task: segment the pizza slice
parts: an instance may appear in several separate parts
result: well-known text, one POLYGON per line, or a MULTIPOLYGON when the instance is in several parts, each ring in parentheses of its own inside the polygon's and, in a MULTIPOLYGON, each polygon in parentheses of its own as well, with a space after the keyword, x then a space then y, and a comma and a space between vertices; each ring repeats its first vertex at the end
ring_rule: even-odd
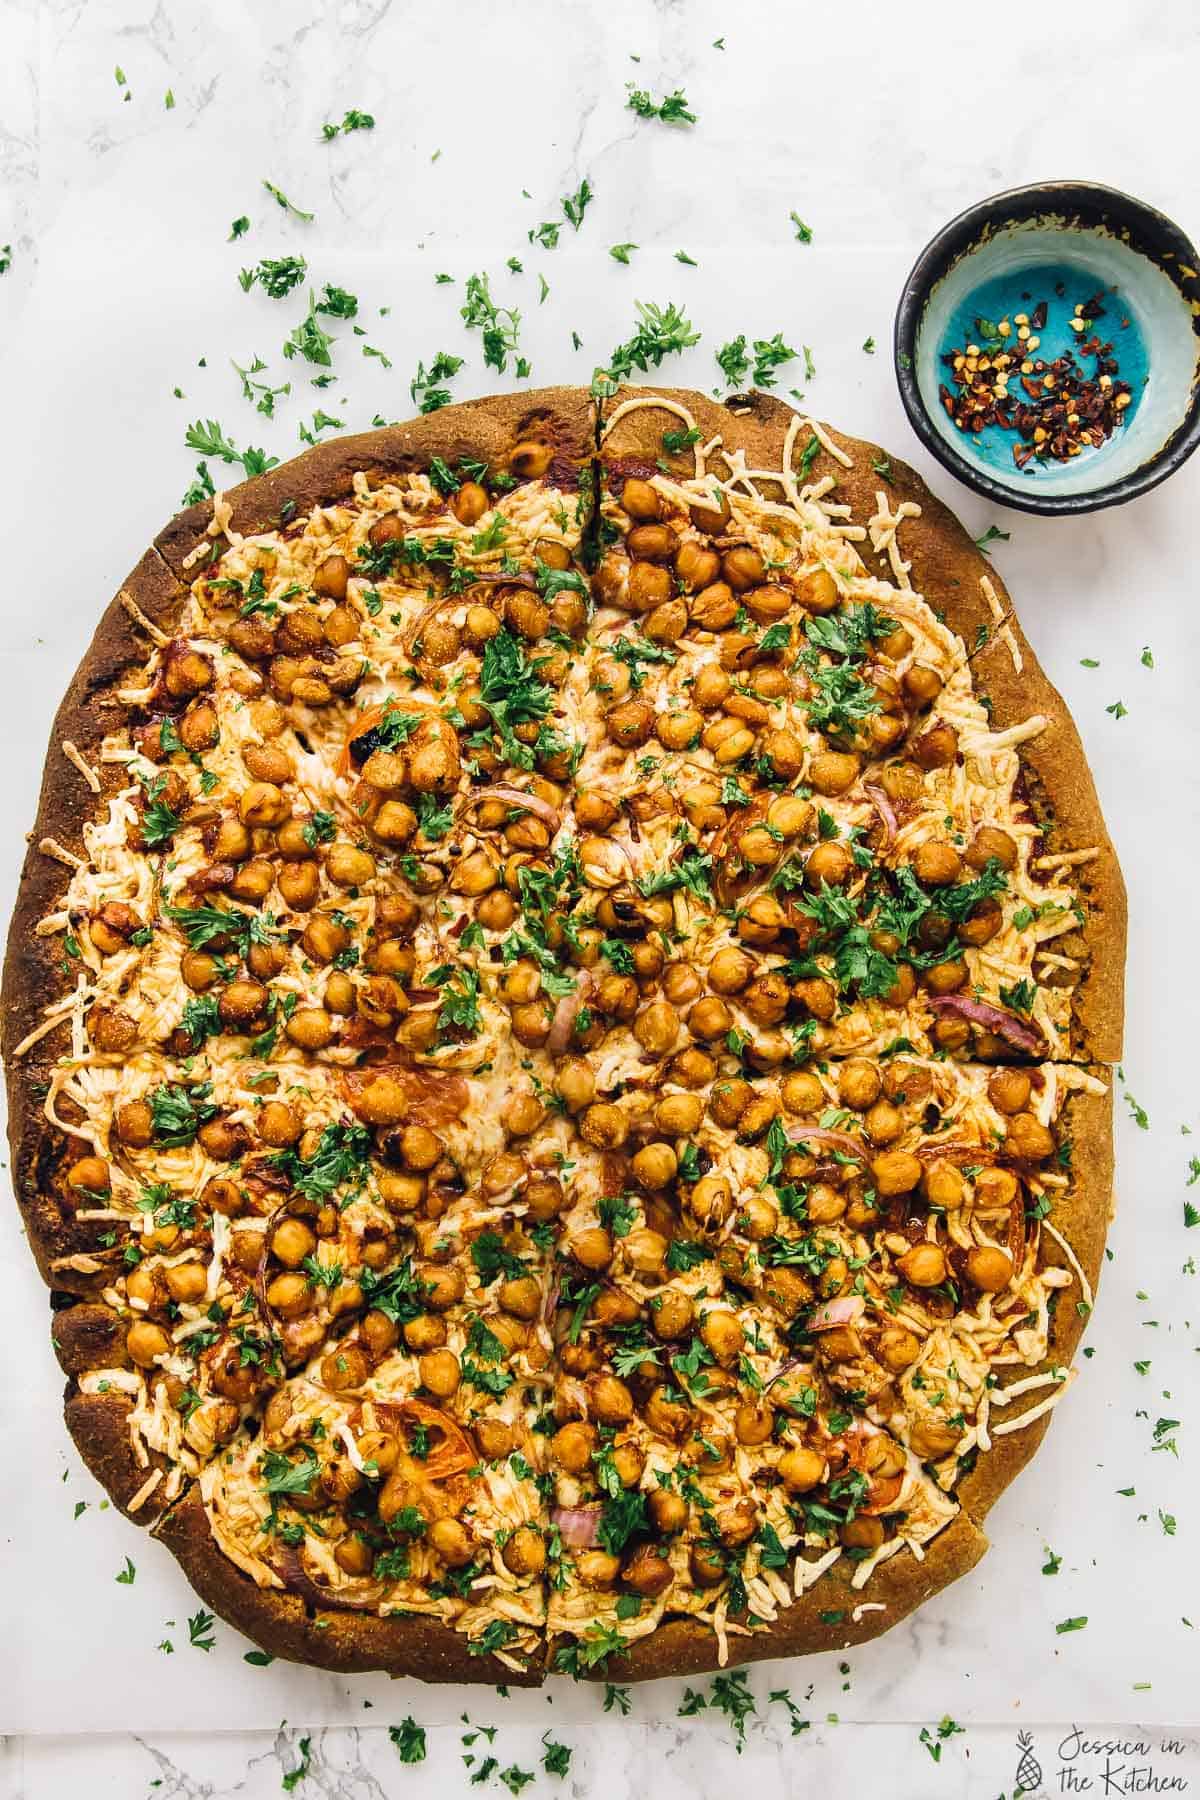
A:
POLYGON ((1092 1304, 1104 1232, 1110 1096, 1102 1076, 1072 1067, 995 1068, 903 1054, 885 1061, 810 1062, 766 1082, 720 1079, 703 1108, 686 1089, 621 1097, 631 1134, 651 1138, 632 1158, 624 1190, 606 1204, 612 1247, 602 1286, 587 1280, 588 1249, 606 1202, 583 1197, 568 1220, 550 1459, 562 1552, 548 1600, 557 1665, 581 1673, 611 1655, 610 1678, 697 1666, 712 1633, 735 1660, 845 1644, 895 1621, 924 1591, 970 1566, 985 1545, 978 1527, 991 1500, 1030 1452, 1071 1377, 1070 1356, 1092 1304))
MULTIPOLYGON (((866 450, 758 395, 726 409, 668 392, 629 390, 614 395, 603 431, 602 533, 610 541, 594 578, 599 607, 588 698, 597 738, 586 772, 601 793, 619 792, 628 821, 616 836, 640 890, 696 893, 704 906, 702 955, 759 951, 792 998, 765 996, 757 1019, 836 1056, 907 1043, 968 1056, 1112 1058, 1121 1022, 1089 971, 1123 943, 1124 897, 1077 738, 1062 701, 1042 676, 1025 682, 1012 618, 981 555, 930 498, 900 498, 916 479, 881 455, 863 471, 866 450), (880 484, 866 526, 855 503, 870 480, 880 484)), ((761 1035, 731 1001, 727 1028, 750 1041, 761 1035)))

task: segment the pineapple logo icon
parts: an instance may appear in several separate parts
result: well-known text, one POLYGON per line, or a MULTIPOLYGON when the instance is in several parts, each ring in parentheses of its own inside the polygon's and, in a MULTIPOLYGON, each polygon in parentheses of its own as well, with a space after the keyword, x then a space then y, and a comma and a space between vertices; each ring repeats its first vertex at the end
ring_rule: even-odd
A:
POLYGON ((1043 1778, 1042 1770, 1034 1753, 1032 1735, 1027 1730, 1017 1734, 1019 1757, 1015 1773, 1015 1800, 1020 1796, 1031 1796, 1040 1789, 1043 1778))

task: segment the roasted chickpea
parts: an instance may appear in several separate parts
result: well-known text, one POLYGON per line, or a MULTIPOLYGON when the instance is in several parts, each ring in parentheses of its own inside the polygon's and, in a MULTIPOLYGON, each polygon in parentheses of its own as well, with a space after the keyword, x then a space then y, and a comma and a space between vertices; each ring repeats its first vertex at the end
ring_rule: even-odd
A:
POLYGON ((993 1071, 988 1080, 988 1097, 997 1110, 1007 1115, 1019 1113, 1027 1106, 1032 1090, 1031 1078, 1026 1072, 1015 1068, 1001 1068, 993 1071))
POLYGON ((88 1036, 96 1049, 104 1053, 117 1054, 129 1050, 137 1040, 138 1030, 136 1023, 124 1011, 114 1007, 93 1006, 88 1016, 87 1025, 88 1036))
POLYGON ((1018 854, 1016 842, 1009 833, 995 827, 983 826, 976 833, 963 858, 968 866, 977 871, 982 871, 990 860, 995 859, 1005 871, 1010 872, 1016 867, 1018 854))
POLYGON ((641 478, 629 477, 623 484, 620 496, 621 506, 630 518, 638 522, 657 521, 661 515, 660 497, 652 483, 641 478))
POLYGON ((316 1251, 316 1238, 308 1224, 302 1219, 287 1216, 275 1226, 270 1243, 271 1250, 276 1259, 289 1268, 297 1268, 316 1251))
POLYGON ((727 1222, 732 1213, 733 1205, 732 1193, 728 1181, 718 1175, 704 1176, 692 1187, 687 1202, 688 1210, 702 1230, 715 1230, 727 1222))
POLYGON ((1012 1278, 1014 1269, 1012 1257, 1004 1250, 989 1246, 978 1246, 969 1251, 966 1258, 966 1275, 974 1286, 984 1292, 997 1293, 1007 1287, 1012 1278))
POLYGON ((506 1279, 500 1284, 497 1295, 497 1302, 503 1310, 522 1320, 532 1320, 537 1317, 541 1306, 542 1294, 540 1285, 532 1276, 506 1279))
POLYGON ((675 556, 674 565, 676 576, 685 590, 694 593, 708 588, 717 581, 720 571, 720 557, 716 552, 691 541, 681 545, 675 556))
POLYGON ((652 1192, 666 1188, 675 1178, 678 1162, 674 1149, 666 1142, 655 1142, 647 1145, 633 1156, 631 1166, 632 1172, 639 1187, 652 1192))
POLYGON ((893 1151, 884 1153, 872 1160, 871 1171, 877 1189, 881 1196, 888 1198, 911 1192, 917 1187, 922 1175, 922 1165, 917 1157, 907 1152, 893 1151))
POLYGON ((672 963, 663 971, 663 991, 669 1001, 676 1006, 682 1006, 695 999, 701 993, 701 982, 696 972, 690 965, 683 963, 672 963))
POLYGON ((618 1149, 624 1144, 628 1135, 628 1121, 626 1115, 618 1105, 608 1102, 596 1102, 589 1106, 583 1116, 580 1126, 580 1133, 586 1142, 599 1149, 618 1149))
POLYGON ((778 1464, 778 1474, 790 1492, 807 1492, 819 1484, 825 1472, 825 1459, 814 1449, 798 1445, 785 1451, 778 1464))
POLYGON ((809 771, 809 780, 813 788, 819 793, 826 796, 838 796, 847 792, 858 779, 860 768, 859 758, 852 753, 820 752, 812 758, 809 771))
POLYGON ((913 742, 912 753, 915 760, 925 771, 949 766, 955 762, 958 752, 957 734, 949 725, 935 724, 913 742))
POLYGON ((849 846, 840 840, 834 839, 817 844, 808 856, 805 866, 805 880, 810 889, 817 892, 826 884, 830 886, 841 886, 850 878, 854 868, 853 856, 849 846))
POLYGON ((891 1102, 881 1099, 868 1109, 864 1118, 864 1126, 868 1137, 874 1144, 885 1144, 893 1142, 902 1134, 904 1126, 903 1116, 891 1102))
POLYGON ((356 1344, 342 1344, 331 1350, 322 1360, 320 1366, 320 1378, 323 1385, 332 1391, 339 1392, 361 1387, 368 1377, 370 1369, 366 1354, 356 1344))
POLYGON ((623 1584, 645 1598, 654 1598, 664 1592, 671 1584, 674 1578, 674 1573, 670 1562, 650 1544, 643 1544, 636 1548, 626 1559, 623 1569, 623 1584))
POLYGON ((476 524, 490 508, 490 502, 486 491, 477 481, 465 481, 451 496, 448 503, 451 511, 459 522, 468 526, 476 524))
POLYGON ((550 1437, 549 1444, 550 1454, 559 1467, 569 1474, 579 1475, 588 1471, 591 1465, 591 1458, 597 1442, 597 1433, 593 1426, 581 1421, 572 1421, 563 1425, 550 1437))
POLYGON ((111 1190, 111 1178, 108 1166, 101 1158, 94 1156, 83 1156, 71 1166, 68 1175, 69 1184, 76 1192, 106 1194, 111 1190))
POLYGON ((333 1035, 333 1020, 323 1007, 304 1007, 297 1009, 286 1022, 284 1029, 288 1038, 302 1048, 313 1051, 323 1049, 331 1042, 333 1035))
POLYGON ((966 1196, 965 1182, 958 1169, 948 1161, 939 1161, 929 1164, 924 1170, 921 1186, 925 1199, 931 1207, 953 1211, 962 1205, 966 1196))
POLYGON ((612 1241, 608 1232, 599 1226, 583 1228, 572 1235, 567 1246, 570 1253, 583 1269, 600 1270, 608 1267, 612 1261, 613 1251, 612 1241))
POLYGON ((151 1143, 153 1135, 153 1115, 150 1105, 144 1101, 132 1101, 121 1105, 117 1110, 115 1122, 117 1136, 122 1143, 132 1147, 146 1147, 151 1143))
POLYGON ((418 1279, 427 1287, 426 1305, 434 1311, 445 1311, 461 1300, 465 1291, 465 1278, 461 1269, 453 1265, 445 1267, 430 1263, 424 1263, 417 1270, 418 1279))
POLYGON ((946 1279, 947 1267, 945 1256, 940 1246, 926 1240, 916 1244, 897 1261, 897 1268, 907 1282, 916 1287, 929 1288, 938 1286, 946 1279))
POLYGON ((349 843, 339 842, 330 846, 326 854, 326 872, 336 885, 347 888, 361 886, 370 881, 376 873, 375 859, 366 852, 349 843))
POLYGON ((690 1297, 678 1290, 669 1287, 650 1302, 651 1325, 655 1335, 666 1342, 678 1339, 690 1329, 694 1316, 694 1307, 690 1297))
POLYGON ((712 1041, 726 1036, 733 1022, 733 1015, 723 1000, 718 997, 712 996, 698 1000, 690 1009, 687 1016, 687 1028, 693 1036, 703 1041, 712 1041))
POLYGON ((1055 1145, 1053 1135, 1031 1112, 1018 1112, 1010 1118, 1005 1144, 1009 1154, 1023 1161, 1043 1162, 1054 1153, 1055 1145))
POLYGON ((823 615, 833 610, 839 602, 840 595, 836 580, 828 570, 820 569, 804 577, 799 584, 798 593, 802 605, 809 611, 823 615))
POLYGON ((128 1355, 139 1367, 148 1368, 153 1366, 158 1358, 169 1353, 172 1347, 170 1337, 161 1327, 148 1321, 140 1320, 131 1325, 127 1333, 125 1342, 128 1355))
POLYGON ((876 1354, 885 1367, 895 1373, 899 1373, 916 1361, 921 1349, 920 1340, 910 1331, 903 1327, 893 1326, 885 1329, 881 1334, 876 1347, 876 1354))
POLYGON ((732 1363, 743 1347, 745 1340, 745 1332, 735 1313, 722 1309, 713 1309, 706 1314, 700 1328, 701 1339, 720 1365, 727 1366, 732 1363))
POLYGON ((315 1302, 315 1292, 304 1275, 294 1272, 277 1275, 267 1285, 266 1292, 268 1307, 281 1317, 288 1320, 299 1318, 312 1309, 315 1302))
POLYGON ((422 1385, 431 1393, 441 1399, 448 1398, 457 1391, 461 1378, 461 1371, 458 1359, 449 1349, 439 1348, 430 1351, 420 1357, 418 1366, 422 1385))
POLYGON ((611 1587, 620 1572, 620 1562, 617 1556, 601 1550, 589 1550, 582 1552, 575 1557, 573 1566, 576 1577, 583 1586, 593 1590, 611 1587))
POLYGON ((860 1514, 839 1527, 838 1536, 845 1547, 870 1551, 878 1550, 884 1542, 885 1530, 881 1520, 873 1516, 860 1514))
POLYGON ((621 1241, 626 1259, 632 1268, 645 1275, 662 1274, 668 1247, 668 1240, 659 1232, 649 1228, 635 1228, 621 1241))
POLYGON ((916 847, 912 857, 912 868, 918 880, 927 886, 938 886, 951 884, 956 880, 961 868, 961 862, 958 854, 950 844, 928 839, 916 847))
POLYGON ((759 552, 748 546, 740 546, 726 551, 722 557, 721 572, 724 580, 735 593, 742 594, 759 587, 764 583, 767 571, 764 560, 759 552))
POLYGON ((703 1101, 695 1094, 670 1094, 663 1097, 656 1106, 654 1117, 657 1128, 668 1136, 685 1137, 695 1131, 703 1115, 703 1101))

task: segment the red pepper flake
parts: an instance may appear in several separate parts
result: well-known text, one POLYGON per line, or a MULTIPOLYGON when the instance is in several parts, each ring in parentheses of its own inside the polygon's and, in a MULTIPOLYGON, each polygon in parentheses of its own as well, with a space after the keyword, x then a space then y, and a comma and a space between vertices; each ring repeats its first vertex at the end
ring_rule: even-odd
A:
MULTIPOLYGON (((939 385, 939 401, 958 429, 976 435, 992 424, 1018 435, 1012 451, 1016 466, 1023 469, 1031 460, 1067 462, 1087 448, 1099 446, 1122 422, 1133 397, 1128 383, 1121 380, 1111 341, 1103 340, 1093 325, 1106 314, 1100 291, 1075 307, 1069 324, 1077 339, 1076 348, 1049 362, 1035 355, 1050 312, 1047 300, 1040 300, 1029 315, 1017 313, 996 323, 979 317, 975 322, 978 339, 941 356, 950 380, 939 385), (1091 374, 1084 365, 1085 357, 1093 360, 1091 374), (1013 390, 1014 384, 1026 398, 1023 402, 1013 390)), ((1056 284, 1055 295, 1062 297, 1062 284, 1056 284)))

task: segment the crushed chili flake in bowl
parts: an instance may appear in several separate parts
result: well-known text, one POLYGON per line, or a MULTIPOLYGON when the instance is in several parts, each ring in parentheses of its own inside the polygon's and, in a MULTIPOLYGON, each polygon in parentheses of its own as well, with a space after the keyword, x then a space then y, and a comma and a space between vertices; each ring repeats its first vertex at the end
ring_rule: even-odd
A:
POLYGON ((1200 442, 1200 256, 1177 225, 1144 202, 1096 183, 1040 182, 985 199, 948 223, 921 252, 904 284, 894 323, 895 374, 906 414, 924 447, 952 474, 990 502, 1044 515, 1078 514, 1130 500, 1154 487, 1187 460, 1200 442))
POLYGON ((1079 339, 1077 346, 1048 361, 1037 355, 1050 314, 1050 303, 1043 299, 1029 313, 1017 312, 996 322, 977 315, 975 325, 977 340, 941 355, 952 385, 941 382, 938 391, 943 408, 960 431, 979 433, 991 425, 1017 434, 1020 440, 1012 445, 1013 462, 1021 469, 1033 458, 1063 462, 1101 444, 1121 425, 1134 396, 1129 383, 1121 379, 1113 341, 1102 337, 1096 325, 1106 314, 1104 290, 1075 305, 1067 324, 1079 339))

